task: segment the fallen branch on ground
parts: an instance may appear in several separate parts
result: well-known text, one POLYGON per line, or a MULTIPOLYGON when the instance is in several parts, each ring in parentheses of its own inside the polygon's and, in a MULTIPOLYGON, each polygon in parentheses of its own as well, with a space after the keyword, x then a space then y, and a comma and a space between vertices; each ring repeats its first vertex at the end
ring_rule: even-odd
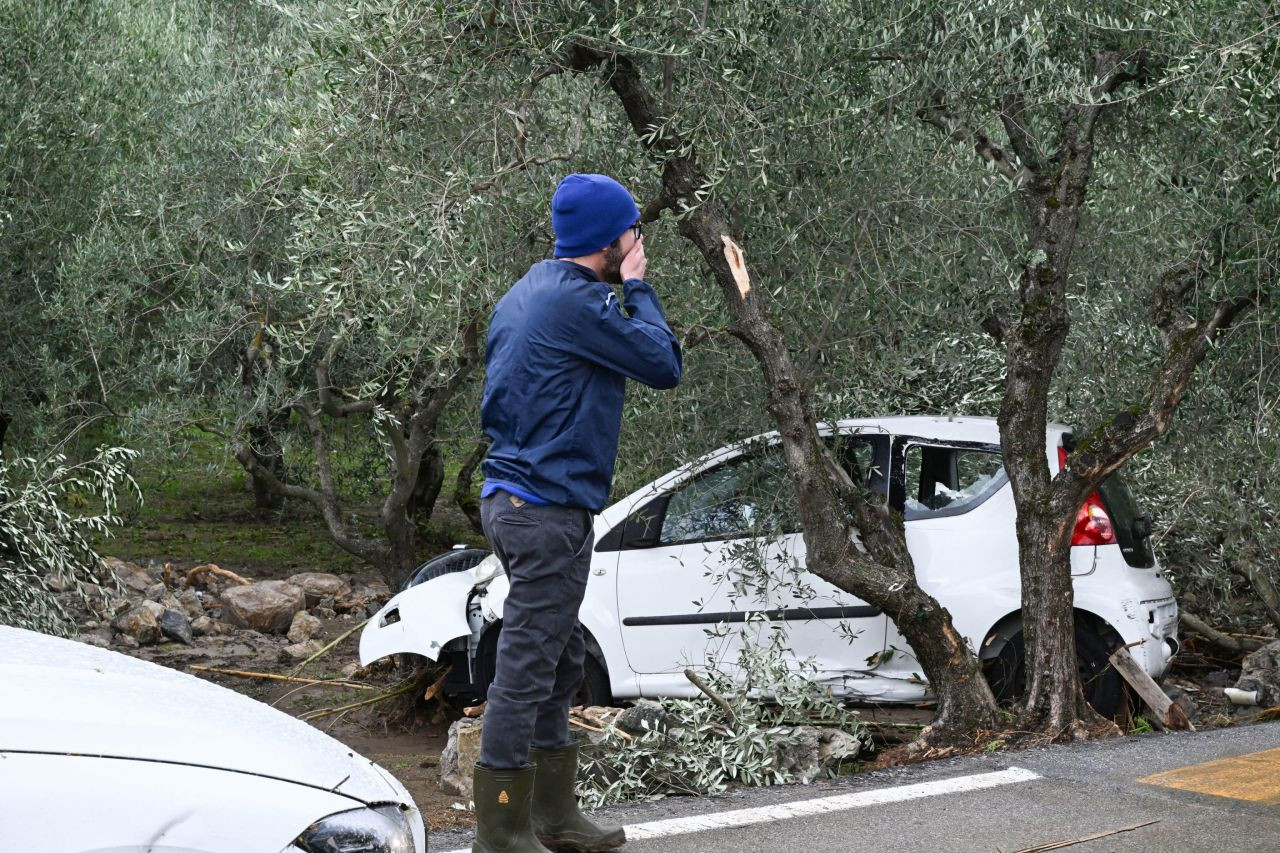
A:
POLYGON ((429 701, 436 697, 444 685, 451 669, 446 668, 436 681, 431 684, 426 690, 423 697, 425 701, 429 701))
POLYGON ((370 685, 338 679, 313 679, 267 673, 212 667, 200 665, 193 665, 188 668, 196 671, 217 673, 235 676, 264 679, 303 684, 319 684, 364 690, 373 690, 378 689, 370 685))
POLYGON ((1161 820, 1158 819, 1078 838, 1049 843, 1021 849, 1013 853, 1041 853, 1091 841, 1131 831, 1160 822, 1161 820))
POLYGON ((192 586, 195 580, 203 575, 210 574, 225 578, 239 585, 250 585, 251 581, 229 570, 221 568, 215 564, 210 563, 197 566, 188 572, 184 580, 184 585, 188 588, 192 586))
POLYGON ((338 645, 357 631, 364 627, 370 620, 365 619, 332 641, 295 667, 290 673, 291 676, 295 676, 306 666, 324 656, 338 645))
POLYGON ((736 721, 736 715, 734 711, 727 701, 710 687, 706 682, 690 669, 685 669, 684 673, 687 679, 697 687, 702 692, 720 707, 731 721, 736 721))
POLYGON ((1217 630, 1190 612, 1183 610, 1180 614, 1180 620, 1185 627, 1204 637, 1214 644, 1224 649, 1238 653, 1247 653, 1262 647, 1266 642, 1241 636, 1236 636, 1217 630))
POLYGON ((339 706, 307 712, 298 717, 303 720, 310 721, 334 714, 378 703, 408 694, 416 690, 418 682, 414 681, 407 685, 371 698, 339 706))

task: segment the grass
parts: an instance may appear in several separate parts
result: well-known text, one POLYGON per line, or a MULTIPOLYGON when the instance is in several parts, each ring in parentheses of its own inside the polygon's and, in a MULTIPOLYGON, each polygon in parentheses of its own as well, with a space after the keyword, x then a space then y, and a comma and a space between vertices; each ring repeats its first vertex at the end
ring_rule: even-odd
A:
MULTIPOLYGON (((209 561, 254 578, 282 577, 301 571, 320 571, 342 574, 370 572, 373 567, 334 544, 317 509, 308 504, 288 500, 280 511, 256 512, 248 477, 212 438, 194 438, 184 459, 174 462, 143 461, 133 472, 143 494, 143 505, 127 508, 128 522, 97 542, 98 552, 137 562, 171 562, 183 568, 209 561)), ((447 487, 438 503, 435 515, 425 531, 419 557, 425 560, 461 541, 475 545, 483 542, 453 505, 447 487)), ((369 536, 379 536, 378 528, 365 522, 360 529, 369 536)), ((373 506, 355 508, 362 517, 373 518, 373 506)))

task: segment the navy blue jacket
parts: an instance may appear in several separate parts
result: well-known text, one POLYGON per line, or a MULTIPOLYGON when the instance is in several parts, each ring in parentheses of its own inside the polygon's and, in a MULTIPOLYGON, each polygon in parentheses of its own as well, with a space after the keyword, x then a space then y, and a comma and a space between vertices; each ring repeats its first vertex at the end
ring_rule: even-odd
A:
POLYGON ((489 324, 482 415, 483 430, 492 442, 483 468, 487 485, 504 484, 551 504, 599 511, 604 507, 612 482, 627 376, 660 390, 677 386, 682 372, 681 350, 664 317, 658 297, 648 283, 635 278, 624 283, 625 315, 612 288, 587 268, 569 261, 547 260, 535 264, 496 305, 489 324))

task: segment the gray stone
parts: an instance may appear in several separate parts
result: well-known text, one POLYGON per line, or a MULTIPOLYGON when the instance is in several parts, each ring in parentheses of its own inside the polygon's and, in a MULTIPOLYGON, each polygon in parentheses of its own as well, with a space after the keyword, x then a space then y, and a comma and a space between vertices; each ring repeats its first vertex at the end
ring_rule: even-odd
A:
POLYGON ((111 644, 109 639, 105 638, 98 634, 92 633, 77 637, 78 641, 101 648, 108 648, 111 644))
POLYGON ((325 646, 320 640, 310 639, 305 641, 284 646, 281 650, 281 659, 285 661, 300 661, 305 660, 320 651, 325 646))
POLYGON ((288 582, 303 589, 306 599, 306 608, 314 607, 320 604, 324 598, 329 597, 336 599, 346 597, 351 594, 351 587, 346 581, 333 574, 317 572, 302 572, 288 578, 288 582))
POLYGON ((863 745, 860 739, 840 729, 826 728, 819 736, 819 759, 825 770, 837 766, 842 762, 855 759, 860 753, 863 745))
POLYGON ((66 592, 74 587, 74 583, 70 579, 54 574, 50 574, 43 578, 44 585, 55 593, 61 593, 66 592))
POLYGON ((121 633, 116 636, 115 641, 116 645, 126 649, 138 649, 141 645, 136 638, 128 634, 121 633))
POLYGON ((159 627, 163 634, 169 638, 187 645, 192 645, 194 641, 192 626, 185 613, 177 609, 165 609, 159 619, 159 627))
POLYGON ((447 743, 440 757, 440 777, 439 786, 442 790, 455 796, 470 799, 473 795, 474 767, 479 758, 483 723, 482 719, 461 718, 450 726, 447 743))
POLYGON ((145 593, 154 581, 139 565, 113 557, 102 557, 101 564, 103 568, 112 574, 127 588, 139 593, 145 593))
POLYGON ((774 766, 777 771, 794 780, 807 783, 818 776, 822 768, 819 756, 821 731, 814 727, 796 727, 788 733, 778 735, 774 745, 775 753, 774 766))
POLYGON ((159 602, 167 595, 167 589, 163 583, 158 582, 148 586, 145 592, 146 598, 153 601, 159 602))
POLYGON ((165 612, 163 607, 153 601, 144 601, 116 616, 112 621, 112 627, 121 634, 132 638, 141 645, 148 645, 160 642, 162 636, 160 617, 165 612))
POLYGON ((304 609, 305 597, 301 588, 285 581, 269 580, 231 588, 222 593, 222 608, 225 618, 234 625, 267 633, 282 634, 289 630, 294 614, 304 609))
POLYGON ((294 616, 286 636, 292 644, 302 643, 310 639, 318 637, 322 631, 322 626, 319 619, 306 611, 299 611, 294 616))
POLYGON ((192 631, 195 636, 206 636, 217 633, 217 626, 221 623, 217 623, 208 617, 202 615, 192 620, 191 625, 192 631))
POLYGON ((313 615, 320 619, 333 619, 337 617, 337 614, 335 610, 322 606, 318 606, 312 610, 313 615))
POLYGON ((190 619, 196 619, 204 615, 205 611, 203 597, 200 591, 193 589, 184 589, 179 592, 175 596, 182 609, 190 619))
POLYGON ((666 731, 669 727, 667 715, 658 702, 641 698, 634 705, 623 710, 614 721, 615 726, 621 730, 633 736, 639 736, 652 731, 666 731))
POLYGON ((1268 644, 1246 656, 1243 662, 1241 674, 1235 685, 1237 689, 1244 691, 1257 691, 1257 705, 1268 707, 1280 706, 1280 640, 1268 644))

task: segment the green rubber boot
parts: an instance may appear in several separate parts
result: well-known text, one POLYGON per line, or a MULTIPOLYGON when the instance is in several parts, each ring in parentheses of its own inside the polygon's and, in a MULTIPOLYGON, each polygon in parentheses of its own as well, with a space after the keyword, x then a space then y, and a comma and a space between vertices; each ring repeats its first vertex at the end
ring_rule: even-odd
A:
POLYGON ((475 841, 472 846, 472 853, 551 853, 534 836, 530 822, 530 813, 535 777, 535 768, 531 763, 520 769, 508 770, 491 769, 477 763, 475 767, 473 790, 477 824, 475 841))
POLYGON ((553 851, 580 853, 595 853, 621 847, 626 841, 624 829, 618 826, 598 826, 583 815, 579 808, 575 792, 578 767, 579 747, 575 744, 556 749, 548 750, 534 748, 530 750, 530 758, 536 765, 531 820, 534 832, 540 842, 553 851))

